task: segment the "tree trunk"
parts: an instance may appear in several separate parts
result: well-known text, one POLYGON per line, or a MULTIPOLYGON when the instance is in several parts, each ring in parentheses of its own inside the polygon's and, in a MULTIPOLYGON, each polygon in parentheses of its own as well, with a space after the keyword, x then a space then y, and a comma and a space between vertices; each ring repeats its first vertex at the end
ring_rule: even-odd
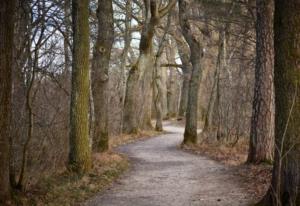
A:
POLYGON ((218 53, 217 57, 216 66, 211 94, 209 99, 208 110, 207 108, 207 113, 205 116, 205 120, 204 124, 203 131, 209 131, 214 126, 216 126, 217 122, 216 120, 214 123, 216 124, 212 124, 214 119, 218 119, 218 116, 216 113, 218 108, 215 107, 220 105, 217 104, 218 98, 218 92, 219 86, 220 72, 222 65, 221 66, 221 61, 224 56, 224 49, 225 31, 223 30, 219 32, 218 53), (217 117, 217 118, 213 118, 216 117, 217 117))
POLYGON ((158 46, 158 50, 156 54, 155 62, 154 81, 155 85, 154 89, 156 96, 154 96, 154 100, 155 110, 156 121, 155 130, 158 131, 163 131, 163 123, 162 125, 163 119, 163 91, 164 93, 163 84, 163 72, 162 68, 160 64, 161 58, 161 56, 165 47, 166 38, 170 28, 171 20, 171 15, 169 15, 168 18, 167 24, 163 35, 158 46))
POLYGON ((94 136, 95 140, 95 147, 97 151, 102 152, 108 150, 109 146, 108 131, 108 110, 109 105, 108 100, 109 100, 108 93, 109 87, 108 89, 109 75, 108 73, 109 69, 109 65, 112 46, 114 39, 113 17, 112 0, 103 0, 98 2, 98 7, 97 11, 98 21, 98 32, 97 41, 95 46, 94 53, 92 77, 92 83, 95 111, 95 132, 94 136))
POLYGON ((190 58, 192 66, 192 72, 189 87, 188 101, 186 115, 186 122, 184 136, 183 144, 189 144, 189 143, 193 144, 197 143, 197 124, 198 102, 198 93, 202 70, 201 69, 201 63, 200 65, 202 54, 202 46, 193 34, 191 28, 191 26, 188 21, 187 12, 189 5, 189 0, 179 0, 179 14, 180 24, 182 31, 183 35, 189 46, 190 50, 191 57, 190 58))
POLYGON ((256 26, 256 58, 254 94, 252 117, 251 121, 250 142, 249 153, 247 163, 253 163, 270 162, 273 160, 274 138, 274 102, 273 69, 274 62, 273 41, 273 16, 274 4, 273 0, 256 0, 256 11, 257 15, 256 26))
POLYGON ((151 121, 152 89, 152 84, 151 84, 154 65, 153 52, 153 39, 155 28, 158 24, 161 18, 164 17, 175 4, 177 2, 174 0, 170 1, 164 8, 160 9, 157 1, 153 0, 144 0, 146 10, 145 15, 145 21, 143 26, 139 48, 140 54, 136 64, 131 68, 127 82, 125 100, 124 106, 123 127, 123 132, 128 133, 134 133, 141 129, 147 129, 152 128, 151 121))
POLYGON ((151 120, 151 109, 149 114, 149 107, 151 108, 152 99, 149 101, 149 95, 152 96, 150 93, 151 84, 152 74, 154 66, 153 63, 153 57, 152 44, 154 32, 155 27, 157 24, 158 19, 147 19, 143 28, 142 34, 140 42, 140 55, 138 59, 136 64, 130 69, 129 75, 127 81, 126 92, 124 105, 123 128, 123 132, 128 133, 135 133, 141 128, 146 127, 145 124, 149 123, 146 116, 150 115, 150 122, 151 120))
POLYGON ((275 156, 275 164, 273 170, 272 184, 267 195, 259 205, 272 206, 295 206, 300 205, 300 154, 300 84, 299 86, 300 78, 299 62, 300 56, 300 24, 299 26, 300 18, 300 0, 275 0, 274 31, 275 64, 274 71, 275 95, 275 141, 276 145, 275 156))
POLYGON ((124 46, 122 54, 120 69, 120 95, 121 118, 120 125, 120 133, 122 133, 123 123, 124 110, 123 109, 125 100, 126 90, 126 66, 129 49, 130 49, 131 41, 132 40, 130 28, 131 28, 132 12, 132 4, 131 0, 127 0, 126 4, 126 8, 125 27, 124 42, 124 46))
POLYGON ((14 24, 13 15, 15 11, 15 2, 12 0, 4 0, 0 2, 0 23, 1 27, 0 32, 0 92, 1 90, 0 97, 0 204, 5 204, 6 200, 8 200, 10 195, 9 178, 9 138, 10 134, 11 112, 11 108, 12 104, 11 100, 12 94, 12 88, 13 50, 14 24))
POLYGON ((163 99, 162 76, 162 72, 159 61, 159 57, 155 57, 157 58, 155 62, 155 80, 156 95, 154 98, 155 109, 156 121, 155 130, 158 131, 163 131, 163 127, 162 123, 163 119, 163 113, 162 108, 163 104, 162 99, 163 99))
MULTIPOLYGON (((177 81, 176 68, 172 67, 169 67, 168 88, 168 96, 167 94, 168 100, 168 118, 173 118, 177 116, 178 108, 178 101, 177 94, 179 93, 176 86, 177 81)), ((170 38, 168 47, 166 49, 167 61, 172 64, 173 63, 175 63, 176 54, 175 53, 175 49, 176 45, 174 43, 172 39, 171 40, 170 38)))
POLYGON ((189 84, 191 76, 192 67, 190 62, 189 59, 190 59, 188 47, 186 44, 186 43, 180 41, 176 39, 176 40, 179 56, 181 60, 182 64, 183 80, 182 86, 181 89, 180 101, 179 106, 178 119, 182 119, 185 115, 187 106, 188 98, 189 84))
POLYGON ((72 14, 73 36, 73 51, 72 80, 70 121, 70 138, 69 165, 69 169, 77 173, 83 173, 88 171, 91 167, 91 149, 89 145, 89 81, 90 83, 89 74, 89 24, 88 20, 89 16, 89 0, 72 0, 72 14))

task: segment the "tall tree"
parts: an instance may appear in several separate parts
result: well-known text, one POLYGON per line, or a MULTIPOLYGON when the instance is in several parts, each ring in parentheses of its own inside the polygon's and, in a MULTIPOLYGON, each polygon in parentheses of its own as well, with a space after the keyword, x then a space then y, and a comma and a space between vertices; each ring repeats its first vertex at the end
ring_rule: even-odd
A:
POLYGON ((275 0, 274 27, 274 40, 275 58, 274 73, 275 95, 275 142, 276 146, 275 153, 275 164, 273 170, 272 184, 267 195, 259 205, 274 206, 293 206, 300 205, 300 175, 300 113, 300 52, 300 0, 275 0))
POLYGON ((150 98, 152 95, 151 85, 153 69, 154 69, 153 50, 153 39, 155 31, 155 27, 159 24, 161 18, 163 18, 170 10, 174 6, 176 2, 175 0, 170 0, 168 4, 160 9, 160 4, 155 0, 145 0, 144 2, 146 10, 145 14, 145 18, 143 28, 141 34, 141 38, 139 48, 140 53, 137 61, 135 65, 130 69, 129 74, 127 81, 125 99, 124 106, 123 127, 123 131, 127 133, 135 133, 138 129, 143 128, 151 127, 151 109, 152 99, 150 98))
POLYGON ((4 0, 0 2, 0 24, 1 28, 0 33, 0 204, 5 202, 9 197, 10 193, 9 180, 9 143, 11 116, 11 108, 12 104, 11 100, 12 94, 12 84, 13 50, 14 28, 14 22, 13 17, 15 6, 14 0, 4 0))
POLYGON ((274 61, 273 40, 273 16, 274 4, 273 0, 256 0, 256 55, 255 78, 253 109, 251 122, 250 141, 248 160, 249 163, 269 162, 273 160, 274 136, 274 101, 273 70, 274 61))
POLYGON ((93 67, 92 76, 92 84, 95 109, 95 132, 94 136, 97 150, 102 152, 108 150, 109 145, 108 142, 108 89, 109 74, 108 74, 110 58, 112 46, 114 39, 114 28, 113 15, 112 0, 102 0, 98 2, 97 16, 98 18, 98 34, 96 43, 94 51, 93 67))
POLYGON ((89 142, 89 87, 90 83, 89 70, 89 20, 88 22, 89 14, 89 0, 72 0, 72 16, 73 38, 73 49, 72 54, 73 56, 72 73, 71 107, 70 118, 70 140, 69 163, 70 170, 79 173, 87 172, 91 166, 91 150, 89 142))
POLYGON ((191 78, 189 84, 188 102, 187 106, 186 115, 186 121, 183 144, 189 144, 189 143, 193 144, 197 142, 197 124, 198 102, 198 93, 201 76, 202 72, 201 68, 202 46, 199 40, 193 32, 190 23, 188 19, 188 9, 190 6, 190 0, 179 0, 179 16, 182 33, 185 39, 189 46, 190 52, 190 60, 192 65, 192 69, 191 78))

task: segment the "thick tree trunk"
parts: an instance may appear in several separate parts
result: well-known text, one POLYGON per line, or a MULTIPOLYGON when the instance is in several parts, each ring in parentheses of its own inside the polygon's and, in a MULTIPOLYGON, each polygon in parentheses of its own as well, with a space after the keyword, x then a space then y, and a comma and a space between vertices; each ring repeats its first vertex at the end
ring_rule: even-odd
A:
POLYGON ((13 15, 15 11, 15 4, 14 0, 4 0, 0 2, 0 27, 1 25, 0 34, 0 98, 0 204, 5 204, 6 200, 8 200, 10 195, 9 178, 9 140, 10 134, 11 112, 11 108, 12 104, 11 100, 12 94, 12 88, 13 50, 14 28, 14 24, 13 15))
POLYGON ((201 69, 202 46, 193 34, 191 29, 191 25, 189 24, 187 15, 187 11, 189 7, 189 0, 179 0, 179 14, 180 24, 182 31, 184 37, 189 45, 191 57, 190 58, 192 66, 192 73, 189 86, 188 102, 187 106, 186 117, 186 122, 184 136, 183 144, 189 144, 189 143, 193 144, 197 143, 197 124, 198 102, 198 93, 202 70, 201 69))
POLYGON ((138 85, 139 77, 139 72, 137 67, 135 66, 134 66, 130 69, 127 81, 125 99, 124 105, 123 122, 123 128, 122 128, 124 133, 137 133, 138 131, 138 122, 137 118, 138 116, 137 111, 138 99, 138 95, 139 83, 138 85))
POLYGON ((252 117, 251 121, 250 142, 248 161, 250 163, 270 162, 273 160, 274 138, 274 117, 275 113, 274 108, 273 64, 274 59, 273 44, 273 16, 274 4, 273 0, 256 0, 256 11, 257 15, 256 26, 256 58, 254 96, 252 117))
POLYGON ((108 75, 110 58, 112 46, 114 39, 113 17, 112 0, 103 0, 98 2, 98 7, 97 11, 98 21, 98 34, 96 43, 94 51, 93 68, 92 75, 92 88, 94 100, 95 112, 95 135, 94 133, 95 142, 94 140, 96 150, 100 152, 106 151, 109 147, 108 134, 108 112, 109 102, 108 92, 109 73, 108 75))
POLYGON ((164 8, 160 9, 157 1, 153 0, 144 0, 146 10, 145 15, 146 18, 143 27, 139 48, 140 54, 136 64, 131 68, 127 82, 125 101, 124 105, 123 126, 123 132, 128 133, 134 133, 141 129, 147 129, 152 128, 151 121, 152 89, 152 84, 151 84, 154 65, 153 52, 153 39, 155 28, 158 24, 160 19, 168 13, 171 8, 175 5, 176 1, 174 0, 170 1, 164 8))
POLYGON ((295 206, 300 205, 300 143, 300 83, 300 67, 299 63, 300 55, 300 24, 300 0, 275 0, 274 30, 275 66, 274 72, 275 94, 275 141, 276 145, 275 154, 275 164, 273 170, 272 184, 267 195, 260 205, 271 206, 295 206))
POLYGON ((157 25, 159 19, 149 19, 145 21, 146 26, 143 27, 142 35, 140 43, 140 55, 138 59, 136 64, 130 69, 129 75, 127 81, 126 92, 124 105, 123 126, 123 132, 128 133, 135 133, 141 128, 146 128, 148 123, 151 128, 151 109, 152 99, 148 100, 151 96, 150 91, 152 94, 151 85, 152 75, 154 66, 153 63, 153 57, 152 44, 155 26, 157 25))
POLYGON ((72 0, 72 7, 73 41, 73 54, 72 77, 72 81, 70 121, 70 136, 69 167, 70 170, 78 173, 83 173, 87 171, 91 168, 91 149, 89 143, 89 86, 90 82, 89 75, 89 24, 88 20, 89 16, 89 0, 72 0))
POLYGON ((22 71, 30 55, 31 55, 30 50, 31 43, 30 36, 31 31, 30 20, 30 8, 29 1, 18 1, 16 14, 15 18, 14 49, 13 74, 12 79, 13 83, 12 96, 12 116, 10 142, 10 181, 11 187, 15 188, 17 184, 16 179, 16 157, 18 156, 16 147, 21 145, 16 143, 18 141, 26 139, 26 137, 28 126, 27 122, 26 101, 26 90, 25 75, 22 71))

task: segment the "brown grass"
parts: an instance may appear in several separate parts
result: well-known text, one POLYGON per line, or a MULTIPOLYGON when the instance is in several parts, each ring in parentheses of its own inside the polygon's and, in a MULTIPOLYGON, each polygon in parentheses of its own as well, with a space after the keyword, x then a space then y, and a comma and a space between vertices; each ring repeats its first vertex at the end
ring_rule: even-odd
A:
POLYGON ((245 164, 247 158, 249 141, 245 138, 241 138, 236 144, 220 142, 212 142, 205 140, 200 144, 194 145, 187 145, 183 146, 184 150, 197 154, 206 156, 225 165, 230 166, 231 171, 236 175, 240 177, 242 181, 240 182, 247 191, 253 196, 253 200, 257 201, 261 199, 266 193, 268 189, 270 184, 271 178, 272 165, 268 164, 253 165, 245 164))
POLYGON ((122 134, 118 136, 110 138, 110 142, 109 143, 111 148, 117 147, 122 145, 134 142, 141 139, 145 139, 156 136, 163 134, 163 132, 159 132, 152 130, 148 130, 146 131, 140 131, 136 134, 122 134))
MULTIPOLYGON (((79 176, 76 174, 68 172, 66 169, 62 172, 57 173, 57 174, 42 178, 36 185, 31 187, 30 190, 24 193, 16 193, 15 195, 14 202, 9 205, 28 206, 45 206, 43 205, 52 206, 64 206, 77 205, 110 186, 112 182, 116 179, 128 168, 129 164, 127 159, 125 156, 109 151, 105 153, 97 153, 93 154, 93 169, 87 174, 79 176)), ((132 135, 123 135, 125 134, 110 138, 110 148, 112 148, 139 140, 163 134, 161 132, 151 131, 140 131, 139 133, 132 135)))
POLYGON ((228 143, 216 142, 212 142, 205 140, 200 143, 202 144, 192 145, 184 145, 183 148, 184 149, 191 152, 202 155, 207 156, 210 158, 223 163, 224 164, 234 166, 242 164, 246 161, 248 152, 248 140, 244 139, 240 139, 236 144, 228 143))
POLYGON ((40 206, 48 205, 51 206, 64 206, 77 205, 85 200, 102 191, 106 188, 128 168, 128 161, 124 156, 111 152, 96 154, 93 155, 93 163, 94 161, 93 169, 87 174, 81 176, 65 171, 65 172, 44 178, 31 190, 22 195, 18 195, 16 201, 16 205, 29 206, 35 205, 40 206))

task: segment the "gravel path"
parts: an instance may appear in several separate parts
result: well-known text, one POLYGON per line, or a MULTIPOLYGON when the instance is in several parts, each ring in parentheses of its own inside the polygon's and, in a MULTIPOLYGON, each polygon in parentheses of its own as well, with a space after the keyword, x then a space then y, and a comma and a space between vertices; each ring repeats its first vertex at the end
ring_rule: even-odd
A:
POLYGON ((170 133, 149 139, 123 146, 119 150, 129 156, 133 167, 119 180, 115 183, 108 190, 86 202, 85 206, 197 206, 245 206, 250 205, 251 200, 246 198, 250 196, 239 184, 240 179, 233 174, 230 169, 210 159, 181 151, 178 146, 182 140, 183 128, 167 125, 164 129, 170 133))

